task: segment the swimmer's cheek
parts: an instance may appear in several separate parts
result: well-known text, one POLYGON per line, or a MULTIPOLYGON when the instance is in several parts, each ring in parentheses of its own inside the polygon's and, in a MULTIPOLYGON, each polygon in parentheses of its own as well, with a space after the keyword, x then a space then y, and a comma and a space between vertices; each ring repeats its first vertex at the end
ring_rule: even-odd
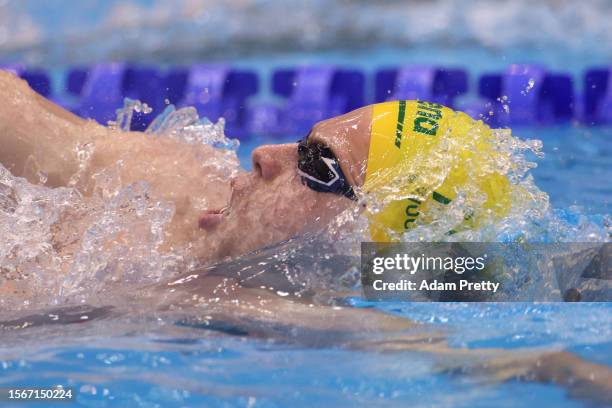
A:
POLYGON ((191 201, 189 196, 181 194, 182 195, 174 195, 170 197, 175 204, 175 217, 185 217, 188 213, 191 207, 191 201))

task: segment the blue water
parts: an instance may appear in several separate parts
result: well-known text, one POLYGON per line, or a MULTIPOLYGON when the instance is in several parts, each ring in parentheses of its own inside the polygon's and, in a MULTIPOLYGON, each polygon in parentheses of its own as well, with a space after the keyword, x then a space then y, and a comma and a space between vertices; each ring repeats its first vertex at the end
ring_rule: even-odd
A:
MULTIPOLYGON (((553 385, 529 384, 513 381, 495 385, 484 385, 469 377, 431 374, 432 362, 425 356, 410 352, 398 353, 357 352, 333 348, 312 349, 293 344, 233 336, 215 336, 204 330, 178 330, 175 335, 167 334, 170 321, 148 322, 144 326, 133 320, 131 334, 107 335, 122 324, 105 321, 89 323, 90 327, 65 327, 65 338, 61 338, 61 331, 47 332, 48 344, 43 346, 30 338, 31 346, 12 350, 12 358, 2 357, 0 385, 49 385, 61 384, 78 389, 78 406, 250 406, 254 407, 315 406, 345 406, 486 407, 547 406, 582 407, 584 403, 568 399, 564 390, 553 385)), ((390 313, 445 327, 449 330, 451 343, 456 346, 513 348, 544 345, 561 345, 591 361, 612 365, 611 304, 541 305, 507 304, 418 304, 382 304, 377 307, 390 313)))

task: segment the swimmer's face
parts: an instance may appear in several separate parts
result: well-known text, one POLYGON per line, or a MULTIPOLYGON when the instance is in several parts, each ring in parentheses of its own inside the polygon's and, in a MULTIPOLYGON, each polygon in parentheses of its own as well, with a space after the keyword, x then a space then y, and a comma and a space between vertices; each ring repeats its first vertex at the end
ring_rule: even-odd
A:
MULTIPOLYGON (((232 194, 227 212, 218 215, 216 209, 200 217, 200 226, 209 233, 207 240, 211 239, 217 243, 216 251, 219 257, 243 254, 261 247, 279 242, 296 235, 323 229, 341 212, 357 206, 356 202, 340 194, 315 191, 304 184, 298 170, 298 143, 260 146, 252 154, 253 170, 249 173, 241 173, 232 180, 232 194)), ((307 143, 317 143, 330 148, 336 158, 349 185, 359 187, 363 182, 369 144, 370 108, 365 108, 318 123, 308 135, 307 143)))

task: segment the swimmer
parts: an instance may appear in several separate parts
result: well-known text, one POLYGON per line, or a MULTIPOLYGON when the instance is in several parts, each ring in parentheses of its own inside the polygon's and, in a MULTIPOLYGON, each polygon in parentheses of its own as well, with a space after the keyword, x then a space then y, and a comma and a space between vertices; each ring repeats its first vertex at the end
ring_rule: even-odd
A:
MULTIPOLYGON (((485 126, 439 105, 412 101, 392 102, 370 106, 316 124, 300 143, 262 146, 253 151, 253 172, 240 171, 229 182, 221 169, 201 164, 222 154, 211 147, 190 145, 170 138, 152 138, 140 132, 120 132, 77 117, 38 95, 24 81, 0 70, 0 162, 15 175, 49 187, 73 186, 85 197, 93 195, 92 177, 104 169, 119 163, 121 182, 125 185, 141 180, 147 181, 157 198, 173 202, 176 210, 169 227, 163 250, 187 245, 202 263, 212 263, 228 256, 237 256, 300 234, 322 229, 344 210, 363 211, 360 195, 369 194, 384 203, 369 215, 372 240, 391 241, 413 224, 415 219, 426 219, 437 205, 446 205, 455 198, 456 187, 468 182, 468 175, 459 167, 442 180, 416 173, 406 174, 406 183, 398 190, 388 191, 387 187, 402 170, 418 171, 428 168, 425 162, 420 168, 410 164, 415 152, 434 152, 444 131, 472 148, 458 153, 459 159, 473 165, 473 155, 483 160, 495 153, 485 141, 488 130, 485 126), (83 151, 91 151, 90 162, 84 167, 77 154, 83 151), (467 127, 475 127, 478 137, 467 139, 461 133, 467 127), (405 135, 419 132, 423 138, 415 141, 405 135)), ((317 332, 329 330, 347 335, 346 347, 390 351, 411 350, 431 353, 439 357, 448 369, 470 366, 470 370, 486 374, 490 380, 520 379, 561 384, 577 396, 604 401, 611 400, 612 371, 607 367, 590 363, 564 351, 534 352, 452 349, 442 340, 431 341, 431 335, 416 337, 406 331, 416 324, 405 319, 370 310, 321 306, 312 307, 298 300, 279 297, 259 289, 244 288, 237 284, 222 293, 220 314, 229 320, 240 316, 239 321, 273 323, 258 325, 263 337, 267 326, 278 336, 283 324, 317 332), (352 339, 351 335, 369 332, 384 333, 384 339, 352 339)), ((479 182, 489 198, 482 204, 493 214, 503 216, 508 210, 507 181, 491 170, 479 182)), ((59 224, 53 240, 62 245, 67 266, 76 244, 65 237, 78 235, 79 221, 70 219, 59 224)), ((176 287, 205 296, 227 278, 203 276, 176 287)), ((169 293, 166 284, 154 286, 144 297, 172 303, 186 300, 178 291, 169 293)), ((5 296, 16 294, 14 282, 0 280, 0 292, 5 296)), ((478 221, 477 217, 465 214, 466 228, 478 221)))
MULTIPOLYGON (((341 212, 352 209, 360 210, 357 194, 366 193, 386 204, 382 210, 370 216, 373 241, 393 240, 430 207, 451 201, 455 197, 454 187, 465 183, 466 171, 461 168, 454 172, 436 189, 430 188, 439 180, 422 176, 408 180, 393 180, 396 176, 411 172, 432 170, 425 165, 406 169, 407 164, 425 162, 415 152, 426 154, 435 149, 446 130, 462 144, 467 144, 465 134, 473 128, 480 134, 472 154, 482 162, 494 154, 488 143, 479 143, 486 137, 486 126, 461 113, 433 104, 401 101, 369 106, 319 123, 298 143, 259 146, 252 153, 253 172, 240 171, 229 181, 218 167, 205 165, 223 154, 209 146, 196 146, 165 137, 153 138, 139 132, 121 132, 78 117, 34 93, 24 82, 3 71, 0 76, 1 97, 4 102, 0 114, 0 162, 16 176, 26 177, 30 182, 39 183, 38 171, 45 173, 48 187, 74 186, 86 197, 92 194, 92 176, 117 163, 121 163, 120 175, 123 186, 144 179, 160 199, 173 202, 177 210, 167 231, 166 250, 189 244, 192 253, 205 263, 243 254, 306 232, 316 231, 327 226, 341 212), (92 150, 90 162, 83 169, 77 151, 92 150), (388 192, 388 187, 401 181, 406 185, 399 191, 388 192), (419 137, 409 137, 418 123, 419 137), (400 194, 402 199, 388 199, 400 194), (406 128, 402 139, 402 125, 406 128)), ((483 205, 502 214, 507 211, 507 181, 503 176, 491 174, 480 181, 491 198, 483 205)), ((457 157, 464 163, 471 163, 467 147, 457 157)))

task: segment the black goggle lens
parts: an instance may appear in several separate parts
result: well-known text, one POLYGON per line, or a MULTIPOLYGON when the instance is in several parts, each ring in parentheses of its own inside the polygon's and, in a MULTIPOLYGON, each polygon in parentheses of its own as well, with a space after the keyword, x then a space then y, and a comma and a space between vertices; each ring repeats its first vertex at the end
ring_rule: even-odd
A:
POLYGON ((320 143, 308 144, 303 139, 298 146, 298 152, 299 156, 298 163, 298 168, 303 172, 325 183, 329 182, 333 179, 334 174, 326 163, 321 159, 324 157, 337 161, 331 149, 330 149, 320 143))
POLYGON ((303 182, 312 189, 319 192, 329 192, 342 195, 352 200, 357 199, 352 188, 348 183, 332 150, 328 147, 320 143, 307 143, 308 136, 298 142, 298 169, 309 177, 302 176, 303 182))

